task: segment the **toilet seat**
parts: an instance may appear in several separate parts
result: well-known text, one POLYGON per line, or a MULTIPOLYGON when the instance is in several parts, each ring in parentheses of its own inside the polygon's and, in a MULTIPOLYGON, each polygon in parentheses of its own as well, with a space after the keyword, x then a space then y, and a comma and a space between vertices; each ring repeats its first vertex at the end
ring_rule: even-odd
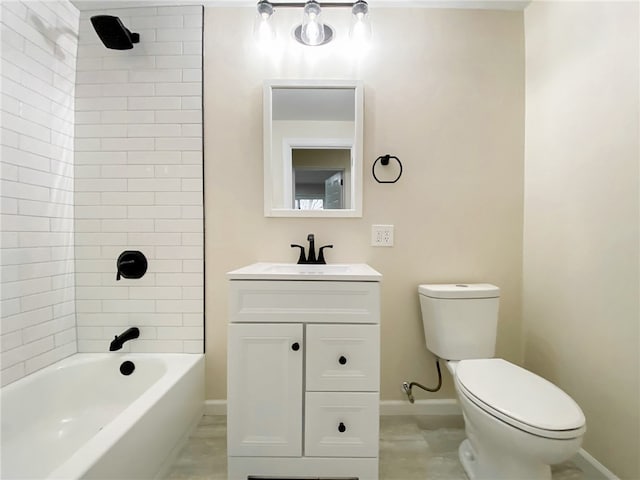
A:
POLYGON ((502 359, 483 359, 463 360, 459 362, 455 371, 455 379, 459 392, 484 411, 516 428, 541 437, 557 439, 571 439, 582 435, 585 431, 585 417, 576 402, 558 387, 539 376, 502 359))

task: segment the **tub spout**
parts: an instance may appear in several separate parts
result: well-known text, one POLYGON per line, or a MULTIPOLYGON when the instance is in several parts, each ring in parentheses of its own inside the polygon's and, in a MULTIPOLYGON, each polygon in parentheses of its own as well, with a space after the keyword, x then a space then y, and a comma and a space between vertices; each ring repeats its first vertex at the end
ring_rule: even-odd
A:
POLYGON ((139 329, 136 327, 131 327, 123 332, 122 334, 115 336, 109 347, 109 351, 116 351, 121 349, 124 343, 130 340, 135 339, 139 337, 140 333, 139 329))

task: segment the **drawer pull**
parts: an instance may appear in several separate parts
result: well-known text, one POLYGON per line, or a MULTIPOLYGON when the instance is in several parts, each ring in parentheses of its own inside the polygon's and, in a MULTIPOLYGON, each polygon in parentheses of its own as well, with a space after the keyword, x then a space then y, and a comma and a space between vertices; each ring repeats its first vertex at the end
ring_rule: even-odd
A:
POLYGON ((346 431, 346 427, 343 422, 340 422, 338 427, 338 431, 341 433, 344 433, 346 431))
POLYGON ((347 362, 347 358, 343 356, 340 356, 338 361, 340 365, 345 365, 347 362))
POLYGON ((294 342, 296 343, 293 343, 291 347, 293 351, 298 351, 300 348, 300 346, 298 342, 294 342))

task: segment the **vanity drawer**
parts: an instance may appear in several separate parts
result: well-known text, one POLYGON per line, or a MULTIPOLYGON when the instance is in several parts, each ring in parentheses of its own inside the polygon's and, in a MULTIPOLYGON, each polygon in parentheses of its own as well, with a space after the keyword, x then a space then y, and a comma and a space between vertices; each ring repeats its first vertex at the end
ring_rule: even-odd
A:
POLYGON ((306 326, 306 391, 368 391, 375 392, 379 390, 379 325, 337 325, 314 324, 306 326))
POLYGON ((379 323, 380 284, 375 282, 305 281, 275 281, 231 280, 229 292, 229 308, 230 322, 273 323, 293 322, 298 323, 379 323))
POLYGON ((365 393, 307 392, 305 410, 305 455, 317 457, 378 457, 379 412, 379 393, 365 393))

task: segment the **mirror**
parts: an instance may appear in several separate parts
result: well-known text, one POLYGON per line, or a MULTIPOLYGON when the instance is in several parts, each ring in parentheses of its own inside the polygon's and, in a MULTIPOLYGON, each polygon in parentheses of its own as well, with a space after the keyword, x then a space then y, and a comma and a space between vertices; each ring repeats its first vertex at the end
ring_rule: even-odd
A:
POLYGON ((361 82, 352 81, 281 81, 266 81, 264 88, 264 216, 311 217, 362 217, 362 142, 363 94, 361 82))

